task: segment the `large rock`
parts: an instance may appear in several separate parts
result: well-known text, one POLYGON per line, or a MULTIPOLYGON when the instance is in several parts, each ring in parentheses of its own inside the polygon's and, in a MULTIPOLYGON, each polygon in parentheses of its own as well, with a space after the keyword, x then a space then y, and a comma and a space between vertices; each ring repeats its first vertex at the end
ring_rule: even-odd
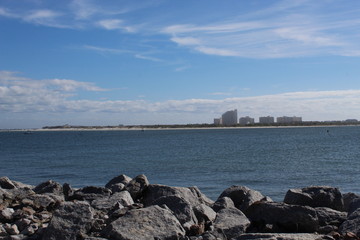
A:
POLYGON ((134 200, 136 200, 142 197, 142 194, 149 184, 149 182, 146 176, 144 175, 138 175, 138 176, 131 180, 126 186, 126 190, 129 191, 129 192, 134 200))
POLYGON ((339 229, 339 230, 343 235, 349 232, 355 233, 358 236, 360 236, 360 208, 350 214, 345 222, 343 222, 339 229))
POLYGON ((359 199, 360 199, 360 195, 353 193, 350 192, 348 193, 343 194, 344 210, 344 211, 349 212, 349 211, 353 212, 357 209, 351 209, 350 211, 350 206, 353 201, 359 199))
POLYGON ((111 188, 113 185, 121 183, 122 184, 126 185, 133 179, 131 178, 130 177, 123 174, 121 175, 120 175, 116 177, 115 177, 108 182, 105 186, 107 188, 111 189, 111 188))
POLYGON ((249 187, 241 186, 231 186, 223 191, 219 197, 219 198, 228 197, 234 202, 235 207, 241 210, 241 211, 245 211, 249 206, 255 202, 260 201, 267 198, 260 193, 260 192, 247 188, 249 187))
POLYGON ((214 201, 209 198, 204 194, 202 193, 198 187, 194 186, 192 187, 188 187, 194 195, 198 198, 200 202, 207 205, 208 206, 213 206, 214 202, 214 201))
POLYGON ((60 201, 55 198, 55 197, 51 195, 39 194, 34 194, 36 195, 31 195, 23 199, 22 199, 21 203, 25 206, 29 206, 36 210, 40 211, 45 210, 52 210, 54 209, 56 205, 60 203, 60 201))
POLYGON ((193 209, 197 219, 198 219, 198 222, 212 222, 215 220, 216 216, 216 212, 211 208, 205 204, 201 204, 199 205, 194 207, 193 209))
POLYGON ((243 234, 237 237, 232 239, 233 240, 325 240, 334 239, 330 237, 322 235, 314 234, 287 234, 283 233, 279 234, 273 233, 251 233, 247 234, 243 234))
POLYGON ((234 203, 231 198, 227 197, 221 197, 220 199, 219 197, 213 205, 214 212, 215 211, 217 212, 220 211, 221 209, 235 207, 234 203))
POLYGON ((316 211, 312 208, 307 206, 289 205, 284 203, 268 202, 259 202, 250 206, 245 213, 247 217, 252 221, 252 227, 253 231, 258 232, 268 231, 269 226, 272 227, 271 231, 276 232, 290 232, 294 233, 298 232, 305 233, 311 233, 316 231, 319 227, 319 222, 316 211))
POLYGON ((54 213, 49 225, 46 229, 44 233, 43 239, 50 240, 76 240, 81 236, 86 234, 91 228, 94 214, 92 209, 88 202, 64 202, 54 213))
POLYGON ((101 198, 108 197, 111 195, 111 191, 108 189, 104 187, 87 186, 76 191, 72 195, 67 198, 70 200, 75 200, 73 199, 79 200, 83 200, 91 202, 92 201, 95 199, 101 198))
POLYGON ((105 237, 114 240, 147 240, 151 239, 164 240, 177 240, 181 236, 185 236, 185 231, 182 227, 180 223, 172 213, 169 209, 165 209, 158 206, 150 206, 150 207, 139 209, 134 209, 127 212, 126 214, 110 224, 105 230, 104 233, 105 237))
POLYGON ((290 189, 286 194, 284 201, 285 203, 305 206, 316 207, 326 207, 334 209, 339 211, 343 211, 344 205, 342 195, 338 188, 336 188, 325 186, 311 186, 313 187, 308 187, 300 189, 290 189))
POLYGON ((185 187, 173 187, 162 185, 154 184, 150 184, 146 190, 143 195, 143 202, 145 206, 149 206, 153 204, 153 202, 159 198, 169 196, 177 196, 183 199, 191 205, 194 206, 204 203, 202 199, 190 189, 185 187))
POLYGON ((91 206, 99 210, 107 210, 105 211, 111 210, 114 206, 115 205, 119 203, 123 206, 126 207, 131 205, 135 203, 134 202, 129 192, 127 191, 123 191, 121 192, 117 192, 110 196, 104 196, 106 197, 96 199, 91 202, 91 206))
POLYGON ((347 213, 334 210, 329 208, 319 207, 320 208, 315 208, 319 222, 319 228, 318 232, 325 234, 327 234, 333 231, 338 231, 338 227, 345 221, 347 217, 347 213))
POLYGON ((11 181, 8 177, 4 176, 5 177, 1 177, 0 180, 0 187, 4 189, 12 189, 16 188, 16 186, 13 181, 11 181))
POLYGON ((160 206, 164 204, 172 211, 174 215, 179 221, 182 225, 186 231, 190 231, 190 227, 198 223, 196 216, 191 205, 182 198, 178 196, 167 196, 161 197, 155 200, 152 204, 154 205, 158 205, 160 206))
POLYGON ((48 180, 48 181, 42 183, 36 186, 33 190, 35 193, 40 194, 50 193, 59 195, 63 195, 63 189, 62 185, 52 180, 48 180))
POLYGON ((217 213, 216 218, 214 222, 214 227, 215 231, 220 232, 221 232, 229 239, 236 237, 243 233, 245 233, 247 228, 249 227, 250 223, 249 219, 238 209, 236 208, 226 208, 221 210, 217 213))

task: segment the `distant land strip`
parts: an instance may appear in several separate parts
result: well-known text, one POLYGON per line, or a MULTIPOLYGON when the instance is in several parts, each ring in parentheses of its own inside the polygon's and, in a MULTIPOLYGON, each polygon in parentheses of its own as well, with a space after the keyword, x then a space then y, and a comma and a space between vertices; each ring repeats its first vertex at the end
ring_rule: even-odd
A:
POLYGON ((168 124, 146 125, 126 125, 104 126, 85 126, 71 125, 47 126, 41 128, 45 130, 68 129, 77 129, 81 130, 82 129, 86 130, 97 129, 120 129, 118 130, 127 129, 176 129, 209 128, 240 128, 263 127, 280 127, 305 126, 303 127, 310 126, 355 126, 360 125, 360 122, 333 121, 304 121, 297 123, 277 123, 267 124, 257 123, 245 125, 235 124, 237 125, 227 126, 202 123, 204 124, 174 124, 166 125, 168 124))

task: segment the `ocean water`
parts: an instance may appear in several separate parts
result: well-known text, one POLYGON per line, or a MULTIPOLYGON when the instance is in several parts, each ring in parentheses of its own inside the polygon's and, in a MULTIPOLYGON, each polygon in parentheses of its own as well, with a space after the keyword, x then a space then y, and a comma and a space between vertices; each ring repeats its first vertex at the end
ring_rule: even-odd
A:
POLYGON ((81 187, 89 185, 103 186, 113 177, 123 174, 133 177, 140 174, 145 174, 151 183, 175 186, 198 186, 203 193, 215 200, 224 189, 233 185, 243 185, 259 191, 277 201, 282 201, 288 189, 305 187, 312 185, 327 185, 337 187, 344 193, 349 192, 360 193, 359 179, 360 141, 360 127, 325 127, 279 128, 174 130, 118 131, 48 131, 25 134, 21 132, 0 132, 0 176, 7 176, 14 180, 35 185, 50 179, 63 183, 69 183, 74 187, 81 187))

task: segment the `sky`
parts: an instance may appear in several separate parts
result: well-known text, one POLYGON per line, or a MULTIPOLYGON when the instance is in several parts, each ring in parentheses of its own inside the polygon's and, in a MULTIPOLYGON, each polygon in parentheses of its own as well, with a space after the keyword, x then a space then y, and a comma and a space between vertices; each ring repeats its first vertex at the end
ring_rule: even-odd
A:
POLYGON ((360 1, 350 0, 265 0, 230 0, 226 1, 214 0, 105 0, 0 0, 0 129, 19 128, 35 128, 58 125, 118 125, 211 123, 225 111, 237 109, 239 117, 246 116, 254 117, 256 121, 262 116, 301 116, 304 121, 316 121, 360 119, 360 1))

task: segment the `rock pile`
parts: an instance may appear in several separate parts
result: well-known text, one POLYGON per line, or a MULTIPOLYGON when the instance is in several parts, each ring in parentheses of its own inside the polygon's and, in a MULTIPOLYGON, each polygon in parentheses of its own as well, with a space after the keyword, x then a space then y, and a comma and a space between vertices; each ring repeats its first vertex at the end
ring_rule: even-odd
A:
POLYGON ((274 202, 259 192, 243 186, 232 186, 225 190, 215 202, 209 199, 196 187, 173 187, 148 183, 146 176, 140 175, 132 179, 124 174, 112 179, 103 187, 90 186, 74 190, 69 184, 60 184, 50 180, 35 187, 14 181, 6 177, 0 177, 0 240, 149 240, 240 240, 247 239, 280 240, 317 240, 360 239, 360 196, 353 193, 343 194, 336 188, 321 186, 309 187, 301 189, 291 189, 287 192, 283 202, 274 202))

